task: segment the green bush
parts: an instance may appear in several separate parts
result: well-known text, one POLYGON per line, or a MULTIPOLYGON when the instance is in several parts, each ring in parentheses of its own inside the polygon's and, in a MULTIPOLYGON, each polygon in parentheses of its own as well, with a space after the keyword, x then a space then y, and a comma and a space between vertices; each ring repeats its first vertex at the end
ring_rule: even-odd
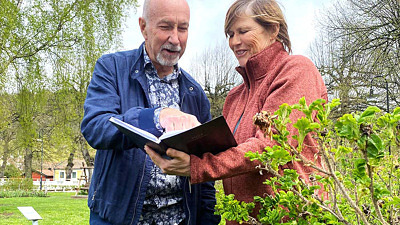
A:
POLYGON ((22 173, 21 170, 20 170, 15 166, 11 164, 10 165, 6 165, 4 173, 4 176, 8 178, 15 178, 20 177, 22 173))
MULTIPOLYGON (((78 195, 88 195, 88 190, 86 190, 80 189, 78 193, 78 195)), ((84 187, 83 185, 82 187, 84 187)))
POLYGON ((31 191, 33 188, 33 179, 29 178, 9 178, 1 188, 5 191, 15 191, 20 190, 31 191))
POLYGON ((352 224, 400 224, 400 181, 399 158, 400 134, 400 107, 396 108, 392 113, 384 113, 376 107, 369 107, 363 112, 359 113, 345 114, 334 123, 329 117, 331 110, 340 103, 338 98, 327 104, 321 99, 315 101, 308 106, 303 97, 298 104, 292 105, 284 104, 272 115, 267 112, 263 112, 257 115, 255 122, 266 134, 276 141, 276 145, 272 147, 266 147, 262 153, 254 152, 245 153, 250 160, 260 161, 259 170, 270 173, 274 175, 263 183, 272 187, 274 195, 254 196, 254 203, 260 204, 261 208, 257 214, 257 219, 246 215, 252 210, 249 203, 243 204, 234 200, 232 195, 227 196, 223 195, 218 196, 217 213, 230 220, 252 224, 352 224), (315 172, 309 177, 309 182, 300 179, 297 171, 289 169, 280 170, 281 166, 295 160, 313 168, 315 172), (303 139, 309 134, 318 141, 318 151, 314 160, 306 159, 301 153, 304 146, 303 139), (292 124, 298 131, 297 135, 291 136, 299 144, 295 147, 288 142, 290 133, 287 129, 288 124, 292 124), (293 123, 289 120, 289 116, 294 109, 300 111, 305 115, 293 123), (322 167, 317 166, 317 158, 322 160, 322 167), (322 188, 325 194, 318 194, 322 188), (273 127, 276 133, 271 132, 273 127))
POLYGON ((0 191, 0 198, 6 198, 23 197, 47 197, 47 193, 42 191, 30 191, 20 190, 17 190, 13 191, 0 191))

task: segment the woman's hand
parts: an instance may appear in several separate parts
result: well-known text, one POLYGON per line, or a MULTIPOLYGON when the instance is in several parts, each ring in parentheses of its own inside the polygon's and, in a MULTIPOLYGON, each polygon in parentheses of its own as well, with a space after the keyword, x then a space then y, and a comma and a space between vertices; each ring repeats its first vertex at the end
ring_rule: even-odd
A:
POLYGON ((166 159, 162 157, 152 149, 148 146, 146 144, 145 149, 146 153, 147 153, 155 164, 161 169, 163 173, 171 175, 186 176, 190 177, 190 155, 187 154, 181 151, 180 151, 170 148, 166 151, 167 156, 171 157, 171 159, 166 159))

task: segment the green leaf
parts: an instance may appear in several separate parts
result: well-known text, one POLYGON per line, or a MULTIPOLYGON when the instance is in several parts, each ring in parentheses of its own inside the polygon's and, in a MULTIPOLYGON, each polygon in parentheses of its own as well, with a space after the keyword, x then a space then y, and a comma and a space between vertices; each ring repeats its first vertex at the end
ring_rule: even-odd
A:
POLYGON ((314 131, 315 129, 319 129, 321 127, 319 123, 310 123, 310 126, 309 124, 308 128, 310 131, 314 131))
POLYGON ((396 107, 393 112, 393 115, 400 115, 400 107, 396 107))
POLYGON ((384 147, 381 138, 377 135, 376 134, 372 134, 368 139, 367 143, 367 156, 371 158, 379 159, 384 157, 384 151, 383 153, 384 147))
POLYGON ((341 104, 340 101, 340 99, 331 99, 333 100, 329 103, 328 104, 331 109, 341 104))
POLYGON ((254 202, 249 203, 241 202, 235 199, 233 194, 229 194, 231 195, 223 195, 219 202, 218 203, 215 207, 216 211, 215 214, 220 215, 227 220, 236 221, 240 223, 244 222, 249 220, 249 214, 253 209, 255 206, 254 202))
POLYGON ((389 205, 388 206, 392 205, 395 206, 399 206, 400 204, 400 198, 397 196, 393 196, 393 199, 385 204, 389 205))
POLYGON ((306 104, 305 97, 303 97, 299 100, 299 104, 302 106, 306 106, 306 104))
POLYGON ((374 196, 376 199, 380 199, 391 194, 389 190, 387 189, 385 185, 378 183, 374 182, 374 196))
POLYGON ((299 119, 298 119, 296 123, 292 125, 294 126, 293 127, 297 128, 300 132, 300 130, 305 130, 309 127, 310 123, 309 120, 303 117, 299 119))
POLYGON ((368 180, 368 177, 366 173, 366 163, 365 159, 358 158, 360 159, 354 159, 354 164, 355 168, 353 170, 353 174, 354 178, 356 181, 360 181, 365 184, 368 180))
POLYGON ((279 166, 284 165, 285 165, 289 162, 292 161, 293 157, 289 154, 289 152, 282 148, 278 146, 275 147, 273 151, 269 152, 270 157, 271 159, 271 163, 270 163, 272 168, 277 171, 279 170, 279 166))
POLYGON ((382 111, 377 107, 375 106, 369 106, 360 116, 357 120, 358 123, 362 123, 367 119, 373 117, 374 117, 375 113, 382 111))
POLYGON ((353 149, 351 147, 339 146, 338 152, 339 152, 343 154, 347 154, 353 152, 353 149))
POLYGON ((337 149, 333 148, 331 150, 334 154, 335 152, 335 158, 336 160, 348 157, 347 154, 351 153, 352 151, 353 153, 353 148, 349 147, 347 147, 340 145, 337 149))
POLYGON ((311 109, 318 108, 322 108, 319 106, 322 106, 325 102, 326 104, 326 100, 324 99, 318 99, 314 101, 310 104, 309 108, 311 109))
POLYGON ((344 137, 348 139, 349 140, 356 140, 359 136, 359 127, 357 122, 355 118, 350 114, 346 114, 339 118, 335 125, 335 129, 340 137, 344 137))

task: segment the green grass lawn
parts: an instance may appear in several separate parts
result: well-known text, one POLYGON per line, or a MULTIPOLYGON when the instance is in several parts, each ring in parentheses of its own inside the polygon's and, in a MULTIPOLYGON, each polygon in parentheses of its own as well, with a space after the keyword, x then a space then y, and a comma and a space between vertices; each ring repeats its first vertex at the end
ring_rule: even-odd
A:
POLYGON ((87 206, 87 199, 80 199, 70 198, 76 193, 66 192, 68 193, 56 192, 48 193, 48 197, 30 197, 8 198, 0 198, 0 225, 24 225, 33 224, 27 220, 17 208, 20 206, 32 206, 39 214, 44 219, 39 221, 39 225, 53 225, 57 224, 68 225, 82 225, 89 224, 89 209, 87 206))
MULTIPOLYGON (((32 206, 39 214, 44 219, 39 221, 39 225, 53 225, 57 224, 68 225, 84 225, 89 224, 89 209, 87 206, 87 199, 82 199, 70 198, 76 193, 69 192, 65 193, 61 192, 49 192, 47 197, 26 197, 4 198, 0 198, 0 225, 26 225, 33 224, 27 220, 17 208, 21 206, 32 206)), ((217 180, 215 188, 221 193, 223 193, 222 182, 217 180)), ((220 225, 224 225, 226 221, 222 220, 220 225)))

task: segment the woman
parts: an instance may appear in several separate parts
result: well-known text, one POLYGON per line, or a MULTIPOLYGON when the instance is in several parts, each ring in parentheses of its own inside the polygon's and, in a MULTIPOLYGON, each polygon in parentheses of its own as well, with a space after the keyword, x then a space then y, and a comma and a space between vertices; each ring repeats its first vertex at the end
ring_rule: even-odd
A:
MULTIPOLYGON (((248 202, 253 201, 253 195, 262 196, 266 193, 272 193, 272 189, 263 183, 271 174, 265 174, 261 176, 256 168, 258 162, 252 162, 243 155, 249 151, 257 151, 262 152, 266 146, 272 146, 276 144, 268 138, 264 138, 264 133, 253 125, 252 119, 255 114, 263 110, 274 113, 282 103, 295 104, 303 95, 308 103, 321 98, 327 99, 327 91, 321 76, 311 61, 305 57, 289 55, 291 51, 291 45, 285 20, 281 10, 275 0, 237 0, 227 12, 225 24, 225 33, 229 39, 229 45, 239 63, 237 70, 242 76, 244 82, 230 91, 226 99, 223 110, 223 114, 235 136, 238 146, 229 149, 217 155, 204 154, 202 158, 170 149, 167 153, 175 160, 167 161, 148 151, 153 160, 167 173, 190 176, 192 184, 214 180, 223 179, 225 194, 235 194, 236 199, 248 202)), ((296 169, 302 178, 307 181, 311 170, 297 162, 283 167, 296 169)), ((317 149, 309 147, 303 150, 302 154, 309 159, 313 159, 317 149)), ((315 140, 308 136, 305 141, 305 146, 316 146, 315 140)), ((291 115, 291 121, 295 121, 303 115, 294 111, 291 115)), ((293 134, 294 130, 291 125, 288 130, 293 134)), ((259 210, 255 209, 252 216, 256 215, 259 210)), ((236 224, 231 222, 227 224, 236 224)))

